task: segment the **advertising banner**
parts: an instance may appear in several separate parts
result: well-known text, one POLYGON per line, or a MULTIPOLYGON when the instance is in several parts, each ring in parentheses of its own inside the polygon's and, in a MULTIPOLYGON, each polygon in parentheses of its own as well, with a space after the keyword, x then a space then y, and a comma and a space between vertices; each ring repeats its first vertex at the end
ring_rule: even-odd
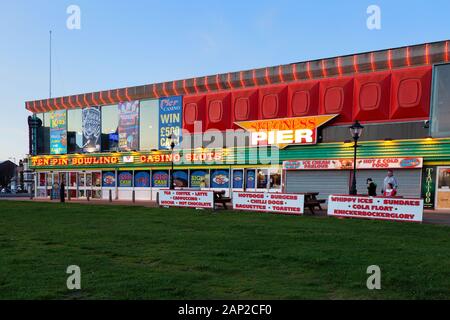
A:
POLYGON ((150 176, 150 172, 148 171, 138 171, 140 172, 135 172, 135 182, 134 186, 137 188, 149 188, 151 185, 150 176))
POLYGON ((66 110, 59 110, 50 113, 50 152, 52 155, 67 154, 67 127, 66 110))
POLYGON ((207 187, 206 184, 206 179, 207 171, 203 170, 194 170, 196 171, 191 171, 190 182, 191 189, 192 188, 203 188, 207 187))
POLYGON ((230 174, 229 170, 213 170, 211 176, 211 187, 214 188, 229 188, 230 180, 230 174))
POLYGON ((210 209, 214 209, 214 191, 206 191, 184 190, 159 190, 159 206, 180 207, 210 209))
POLYGON ((414 222, 422 222, 423 218, 423 211, 424 203, 422 199, 391 198, 375 197, 364 197, 341 195, 330 195, 328 203, 328 216, 355 218, 361 218, 383 220, 414 222))
POLYGON ((437 166, 425 166, 422 172, 422 196, 424 200, 424 209, 435 209, 436 184, 436 178, 437 166))
POLYGON ((127 102, 123 102, 118 105, 119 113, 119 126, 118 130, 119 136, 119 151, 130 151, 139 149, 139 111, 140 101, 129 101, 127 102))
POLYGON ((118 186, 121 187, 132 187, 133 180, 133 176, 132 172, 127 171, 123 171, 118 173, 118 186))
POLYGON ((246 211, 267 212, 278 214, 301 215, 304 213, 304 195, 294 194, 271 193, 243 192, 235 192, 233 194, 233 209, 236 210, 246 211))
POLYGON ((90 107, 82 110, 82 118, 83 148, 82 146, 83 151, 88 153, 97 152, 101 151, 101 112, 100 107, 90 107))
POLYGON ((102 181, 102 186, 111 188, 112 187, 116 187, 116 179, 115 172, 103 172, 102 181))
POLYGON ((182 96, 175 96, 173 97, 161 98, 159 101, 159 149, 162 150, 166 149, 170 149, 171 140, 170 137, 173 133, 175 145, 177 145, 181 142, 182 136, 182 108, 183 106, 182 101, 182 96))
MULTIPOLYGON (((286 170, 349 170, 353 169, 353 159, 329 159, 327 160, 292 160, 283 162, 283 168, 286 170)), ((357 169, 417 169, 423 168, 423 158, 381 158, 377 159, 357 159, 357 169)))
POLYGON ((233 173, 233 188, 236 189, 242 189, 243 187, 244 179, 243 174, 243 170, 234 170, 233 173))
POLYGON ((152 180, 152 187, 159 188, 167 188, 169 185, 169 181, 170 179, 168 171, 153 171, 152 180))
POLYGON ((249 189, 254 189, 256 186, 256 171, 254 170, 247 170, 246 175, 246 188, 249 189))
POLYGON ((188 172, 187 170, 178 170, 173 172, 173 179, 175 186, 176 187, 183 188, 187 188, 189 183, 188 172))

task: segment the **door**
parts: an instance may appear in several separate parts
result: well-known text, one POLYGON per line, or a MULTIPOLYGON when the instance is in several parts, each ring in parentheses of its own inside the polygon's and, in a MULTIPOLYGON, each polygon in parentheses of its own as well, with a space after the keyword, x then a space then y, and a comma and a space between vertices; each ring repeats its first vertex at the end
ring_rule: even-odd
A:
POLYGON ((436 203, 435 207, 438 209, 450 209, 450 167, 438 167, 437 174, 437 190, 436 203))

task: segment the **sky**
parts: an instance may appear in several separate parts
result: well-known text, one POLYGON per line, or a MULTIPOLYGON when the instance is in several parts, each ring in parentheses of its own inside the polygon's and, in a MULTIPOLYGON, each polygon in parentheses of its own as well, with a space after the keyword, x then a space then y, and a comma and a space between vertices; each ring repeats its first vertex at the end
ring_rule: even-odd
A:
POLYGON ((296 0, 121 0, 0 0, 0 161, 11 158, 17 161, 28 153, 28 135, 26 101, 49 98, 49 29, 53 34, 53 97, 167 81, 290 63, 355 53, 450 39, 450 0, 421 1, 417 0, 316 0, 312 1, 296 0), (367 26, 368 17, 367 8, 375 4, 381 9, 381 29, 370 30, 367 26), (80 9, 80 29, 67 29, 69 15, 66 8, 76 4, 80 9))

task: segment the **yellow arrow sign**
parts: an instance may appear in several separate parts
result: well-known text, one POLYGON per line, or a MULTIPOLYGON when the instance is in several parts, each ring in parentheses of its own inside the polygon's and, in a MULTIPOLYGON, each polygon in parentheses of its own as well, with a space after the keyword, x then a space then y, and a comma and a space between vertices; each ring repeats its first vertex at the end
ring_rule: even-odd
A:
POLYGON ((251 133, 251 141, 252 145, 276 145, 281 149, 292 144, 317 144, 317 129, 338 116, 339 115, 324 115, 305 117, 273 119, 236 122, 237 125, 251 133))

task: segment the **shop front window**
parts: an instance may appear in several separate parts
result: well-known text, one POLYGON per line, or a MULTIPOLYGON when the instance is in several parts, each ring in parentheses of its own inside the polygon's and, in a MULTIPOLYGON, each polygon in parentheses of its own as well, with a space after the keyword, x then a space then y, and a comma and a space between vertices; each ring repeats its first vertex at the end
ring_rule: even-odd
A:
POLYGON ((276 168, 274 169, 270 169, 270 182, 269 180, 270 185, 270 189, 280 189, 281 187, 281 169, 276 168))
POLYGON ((228 170, 224 170, 221 169, 217 170, 212 170, 211 175, 211 187, 214 188, 229 188, 230 184, 230 171, 228 170))
POLYGON ((129 171, 122 171, 118 173, 118 186, 122 188, 129 188, 133 187, 133 172, 129 171))
POLYGON ((259 169, 257 175, 257 188, 260 189, 267 189, 268 181, 268 173, 266 169, 259 169))
POLYGON ((39 187, 46 187, 47 184, 45 183, 47 182, 46 179, 46 174, 44 173, 39 173, 39 187))
POLYGON ((136 171, 134 177, 134 186, 137 188, 148 188, 151 186, 150 173, 149 171, 136 171))
POLYGON ((92 183, 94 187, 101 187, 102 183, 101 185, 101 173, 99 172, 94 172, 96 173, 92 173, 92 183))
POLYGON ((242 189, 244 184, 244 171, 242 170, 234 170, 233 173, 233 188, 236 189, 242 189))
POLYGON ((73 187, 77 187, 77 173, 75 172, 71 172, 70 175, 70 186, 73 187))
POLYGON ((433 137, 450 137, 450 90, 449 92, 450 84, 450 64, 446 64, 440 65, 434 67, 434 75, 432 95, 432 106, 431 129, 431 133, 433 137))
POLYGON ((152 187, 157 188, 167 188, 169 185, 169 179, 170 181, 169 172, 166 170, 157 170, 152 172, 152 187))
POLYGON ((209 188, 210 184, 209 179, 209 171, 207 170, 191 170, 190 177, 190 187, 193 188, 209 188))
POLYGON ((173 174, 173 179, 175 187, 180 188, 185 188, 189 187, 188 171, 186 170, 175 170, 173 174))

